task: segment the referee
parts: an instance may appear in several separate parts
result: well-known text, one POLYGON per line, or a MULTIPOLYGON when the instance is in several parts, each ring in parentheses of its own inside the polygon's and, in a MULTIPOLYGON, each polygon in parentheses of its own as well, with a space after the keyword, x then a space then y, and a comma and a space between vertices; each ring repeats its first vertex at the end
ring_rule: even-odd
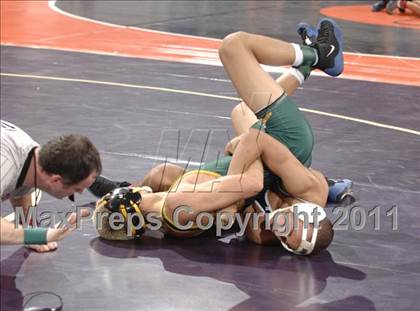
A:
MULTIPOLYGON (((76 192, 80 193, 92 184, 96 177, 101 173, 102 167, 100 157, 96 148, 87 137, 73 134, 63 135, 53 139, 41 146, 21 129, 12 123, 1 120, 1 182, 0 189, 1 201, 9 200, 14 209, 20 207, 25 215, 28 214, 29 208, 37 203, 37 198, 32 205, 31 195, 37 188, 59 199, 71 196, 76 192)), ((60 229, 16 226, 2 217, 1 222, 1 231, 0 240, 1 244, 24 244, 39 252, 47 252, 57 248, 57 241, 61 240, 76 228, 77 216, 74 212, 67 220, 67 225, 60 229)), ((89 214, 88 210, 83 210, 80 216, 85 216, 89 214)))

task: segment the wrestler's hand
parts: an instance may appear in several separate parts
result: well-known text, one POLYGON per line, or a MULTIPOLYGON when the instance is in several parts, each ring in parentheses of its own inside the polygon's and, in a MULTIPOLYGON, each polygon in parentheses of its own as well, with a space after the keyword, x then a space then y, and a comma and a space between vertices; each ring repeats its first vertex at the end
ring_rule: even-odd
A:
POLYGON ((219 214, 220 212, 220 219, 222 223, 223 226, 225 226, 229 224, 229 218, 233 220, 233 223, 231 224, 234 224, 236 220, 236 214, 242 210, 243 210, 244 206, 244 200, 243 200, 239 202, 238 203, 225 208, 218 211, 219 214))
POLYGON ((235 215, 237 212, 238 211, 236 206, 230 206, 219 211, 220 215, 220 219, 223 226, 227 226, 229 223, 231 218, 232 220, 233 218, 233 223, 231 224, 234 224, 236 220, 235 215))
POLYGON ((153 193, 153 191, 151 187, 147 186, 143 186, 139 187, 140 189, 140 193, 143 195, 153 193))
POLYGON ((226 156, 233 155, 234 152, 240 140, 241 136, 236 136, 238 137, 235 137, 227 143, 225 147, 224 154, 226 156))
POLYGON ((144 180, 142 179, 140 180, 138 180, 131 182, 131 186, 136 187, 140 187, 144 186, 144 180))

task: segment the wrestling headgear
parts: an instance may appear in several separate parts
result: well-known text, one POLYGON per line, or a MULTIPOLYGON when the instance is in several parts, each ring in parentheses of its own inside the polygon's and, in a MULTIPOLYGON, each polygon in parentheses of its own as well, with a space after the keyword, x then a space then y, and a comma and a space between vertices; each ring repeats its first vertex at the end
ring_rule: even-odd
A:
MULTIPOLYGON (((297 215, 299 220, 303 221, 303 228, 301 240, 299 246, 296 250, 289 248, 287 244, 281 239, 279 239, 283 247, 287 250, 295 254, 302 255, 307 255, 311 254, 315 246, 317 239, 319 226, 321 221, 327 217, 325 212, 323 208, 315 204, 309 203, 300 203, 292 205, 286 208, 278 209, 273 212, 269 214, 270 223, 273 223, 273 220, 276 214, 284 212, 288 210, 292 212, 297 215), (313 224, 312 237, 310 241, 307 240, 308 230, 308 224, 313 224)), ((277 234, 274 229, 274 234, 279 237, 284 237, 284 234, 277 234)))
POLYGON ((101 198, 97 203, 98 207, 102 206, 106 208, 112 212, 121 213, 125 220, 126 224, 132 228, 132 234, 135 238, 139 238, 143 234, 145 230, 145 222, 142 214, 140 208, 140 204, 142 200, 142 196, 140 192, 141 188, 137 187, 123 187, 121 188, 117 188, 112 191, 101 198), (141 226, 139 226, 139 222, 143 222, 141 226), (131 224, 128 223, 130 220, 131 224))

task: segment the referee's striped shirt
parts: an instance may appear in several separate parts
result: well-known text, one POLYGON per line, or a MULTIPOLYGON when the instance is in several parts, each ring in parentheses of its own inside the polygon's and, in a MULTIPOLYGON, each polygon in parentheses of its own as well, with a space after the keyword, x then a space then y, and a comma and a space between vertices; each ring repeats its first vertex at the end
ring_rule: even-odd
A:
POLYGON ((31 150, 40 145, 31 138, 31 137, 18 127, 12 123, 1 120, 0 132, 1 140, 1 147, 0 151, 1 155, 1 172, 0 170, 1 179, 0 192, 2 201, 12 197, 18 197, 24 195, 34 190, 23 186, 17 188, 17 183, 20 175, 21 175, 24 164, 31 150))

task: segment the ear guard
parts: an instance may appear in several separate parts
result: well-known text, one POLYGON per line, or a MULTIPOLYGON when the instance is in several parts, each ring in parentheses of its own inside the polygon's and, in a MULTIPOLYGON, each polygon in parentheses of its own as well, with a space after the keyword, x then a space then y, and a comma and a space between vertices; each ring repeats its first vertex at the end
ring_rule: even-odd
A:
POLYGON ((135 187, 124 187, 120 188, 117 188, 112 191, 104 196, 98 201, 97 206, 103 206, 113 213, 121 213, 123 216, 127 225, 130 225, 132 229, 132 235, 136 238, 140 238, 145 230, 145 222, 142 214, 140 209, 140 205, 142 200, 142 196, 140 192, 141 188, 135 187), (142 224, 139 229, 140 220, 142 224), (131 220, 131 224, 127 223, 131 220), (135 215, 133 218, 133 214, 135 215))
MULTIPOLYGON (((276 214, 289 210, 295 214, 303 223, 303 228, 301 240, 299 247, 295 250, 289 248, 287 244, 281 239, 280 240, 283 247, 290 252, 300 255, 310 255, 314 249, 317 239, 318 231, 320 222, 327 217, 325 212, 323 208, 315 204, 309 203, 299 203, 282 209, 278 209, 273 212, 269 214, 270 223, 272 222, 276 214), (307 240, 308 230, 308 224, 313 224, 312 237, 310 241, 307 240)), ((279 237, 284 235, 281 234, 279 235, 274 232, 275 235, 279 237)))

